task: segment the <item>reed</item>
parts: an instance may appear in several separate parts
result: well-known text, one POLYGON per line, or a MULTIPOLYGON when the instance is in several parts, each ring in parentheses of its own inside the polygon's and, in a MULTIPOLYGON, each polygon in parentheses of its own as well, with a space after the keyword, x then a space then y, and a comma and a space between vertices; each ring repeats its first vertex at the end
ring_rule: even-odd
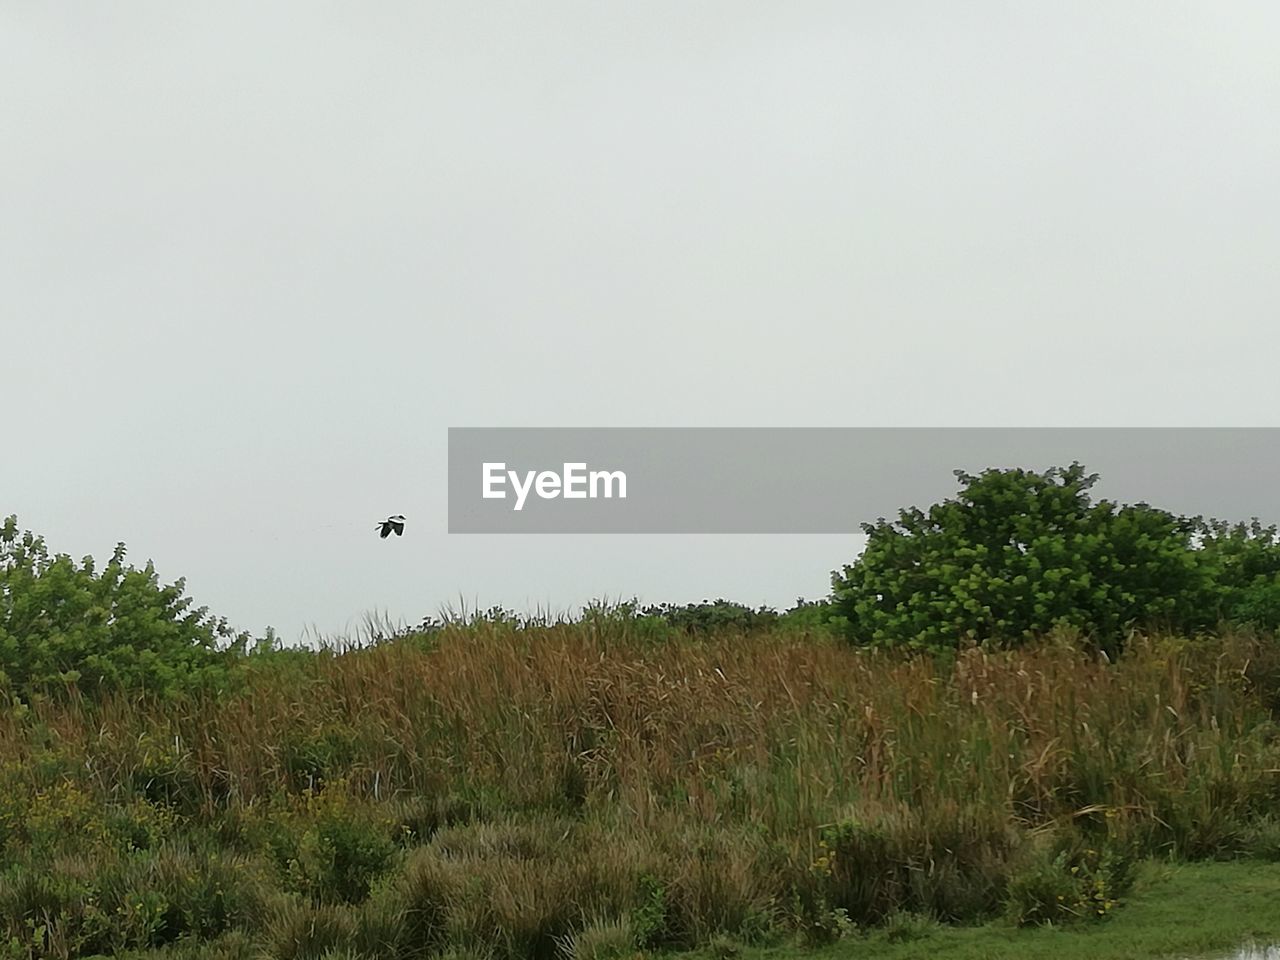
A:
POLYGON ((247 658, 227 691, 160 699, 64 697, 0 709, 0 928, 14 956, 71 956, 174 942, 263 943, 277 956, 319 956, 332 947, 366 956, 422 956, 447 950, 505 957, 598 956, 626 930, 639 945, 696 945, 726 934, 757 941, 801 931, 818 940, 849 924, 896 922, 908 915, 967 922, 1007 909, 1030 921, 1112 909, 1124 893, 1126 857, 1157 855, 1202 859, 1276 847, 1271 811, 1280 796, 1280 655, 1273 640, 1238 631, 1212 640, 1135 636, 1117 663, 1103 662, 1063 636, 1017 652, 964 651, 946 660, 856 649, 793 629, 656 638, 604 617, 573 623, 452 622, 428 635, 326 651, 259 653, 247 658), (209 876, 222 877, 217 918, 200 913, 209 876), (1061 888, 1062 910, 1036 898, 1061 888))

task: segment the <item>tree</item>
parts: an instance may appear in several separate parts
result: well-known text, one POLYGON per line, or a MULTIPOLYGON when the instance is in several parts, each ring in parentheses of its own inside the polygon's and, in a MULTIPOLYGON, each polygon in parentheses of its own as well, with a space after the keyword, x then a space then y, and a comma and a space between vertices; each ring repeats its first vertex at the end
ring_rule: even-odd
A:
POLYGON ((957 496, 923 511, 913 507, 900 511, 898 519, 862 525, 869 543, 857 561, 833 574, 833 604, 855 642, 940 649, 971 642, 1015 644, 1058 627, 1073 627, 1094 638, 1103 649, 1118 650, 1128 626, 1154 622, 1191 630, 1217 622, 1209 575, 1191 543, 1200 523, 1141 503, 1127 506, 1092 500, 1089 491, 1098 478, 1075 463, 1040 473, 1023 469, 989 469, 976 476, 956 470, 962 488, 957 496))
POLYGON ((66 554, 50 555, 43 539, 27 531, 20 534, 16 516, 9 516, 0 529, 0 691, 24 696, 76 683, 83 692, 111 688, 165 692, 225 677, 227 654, 244 649, 248 636, 234 634, 224 621, 209 617, 205 608, 192 609, 183 580, 162 586, 150 561, 141 571, 125 564, 125 544, 117 544, 110 561, 98 572, 91 556, 78 563, 66 554))
POLYGON ((1249 523, 1207 522, 1201 525, 1196 537, 1202 563, 1215 586, 1218 611, 1222 618, 1238 624, 1248 624, 1270 630, 1280 629, 1280 539, 1275 526, 1264 526, 1255 519, 1249 523))

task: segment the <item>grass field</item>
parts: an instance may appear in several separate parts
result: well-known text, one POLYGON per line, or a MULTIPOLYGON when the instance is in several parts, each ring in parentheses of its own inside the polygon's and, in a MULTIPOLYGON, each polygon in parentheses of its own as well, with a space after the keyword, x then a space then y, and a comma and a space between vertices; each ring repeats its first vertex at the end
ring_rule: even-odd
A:
MULTIPOLYGON (((1198 958, 1264 960, 1263 946, 1280 942, 1280 865, 1254 862, 1214 862, 1172 866, 1152 863, 1144 866, 1130 903, 1104 924, 1017 928, 1003 922, 963 928, 916 924, 885 928, 826 947, 802 952, 804 956, 832 960, 848 957, 869 960, 911 960, 926 957, 948 960, 1144 960, 1148 958, 1198 958)), ((746 950, 739 953, 743 960, 800 956, 795 949, 746 950)))
POLYGON ((1014 653, 966 652, 947 660, 868 653, 793 628, 689 638, 605 615, 545 627, 481 622, 338 654, 283 651, 249 657, 225 691, 160 700, 64 696, 0 709, 0 957, 76 957, 150 950, 171 956, 601 958, 701 948, 719 954, 820 949, 863 956, 1143 956, 1230 946, 1246 936, 1276 936, 1280 912, 1265 907, 1280 857, 1280 724, 1280 657, 1273 642, 1238 633, 1218 639, 1135 638, 1121 660, 1107 664, 1064 641, 1014 653), (1244 862, 1139 869, 1139 863, 1240 859, 1244 862))

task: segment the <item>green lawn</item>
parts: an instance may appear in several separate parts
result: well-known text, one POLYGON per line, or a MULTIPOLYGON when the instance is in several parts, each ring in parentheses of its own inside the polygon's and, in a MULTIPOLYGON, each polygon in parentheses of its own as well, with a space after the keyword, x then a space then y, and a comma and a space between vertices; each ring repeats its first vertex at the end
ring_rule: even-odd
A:
POLYGON ((1139 958, 1222 957, 1250 939, 1262 943, 1280 943, 1280 863, 1242 862, 1147 866, 1130 900, 1106 922, 1063 928, 1018 929, 998 924, 967 928, 938 927, 917 938, 892 943, 884 933, 852 937, 816 952, 789 949, 745 950, 743 960, 805 956, 806 960, 844 960, 914 960, 920 958, 959 960, 1132 960, 1139 958))

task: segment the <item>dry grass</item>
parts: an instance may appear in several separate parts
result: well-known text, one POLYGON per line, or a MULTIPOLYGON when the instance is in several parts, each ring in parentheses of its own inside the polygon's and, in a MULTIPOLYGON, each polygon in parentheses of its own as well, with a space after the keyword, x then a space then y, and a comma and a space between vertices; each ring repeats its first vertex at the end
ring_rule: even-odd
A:
POLYGON ((601 621, 528 628, 482 623, 336 655, 269 655, 247 665, 244 685, 221 696, 165 702, 42 703, 0 711, 0 772, 8 798, 0 815, 7 858, 32 873, 60 830, 72 829, 127 857, 112 825, 123 816, 132 832, 154 830, 157 850, 188 834, 279 871, 281 889, 271 909, 247 906, 227 927, 276 930, 276 956, 319 956, 324 944, 366 942, 365 955, 402 956, 447 947, 503 956, 597 953, 585 931, 627 926, 638 940, 692 944, 725 932, 749 938, 789 926, 831 930, 833 910, 870 923, 910 910, 944 918, 973 918, 1000 907, 1011 875, 1028 856, 1054 856, 1070 843, 1033 841, 1046 834, 1192 858, 1242 851, 1280 795, 1280 738, 1273 714, 1280 670, 1275 644, 1241 633, 1217 640, 1136 639, 1118 664, 1102 663, 1064 641, 1021 653, 964 652, 951 663, 859 651, 791 631, 653 642, 631 635, 627 624, 601 621), (372 888, 321 882, 362 855, 371 861, 372 888), (366 822, 398 851, 389 858, 364 834, 345 834, 366 822))

